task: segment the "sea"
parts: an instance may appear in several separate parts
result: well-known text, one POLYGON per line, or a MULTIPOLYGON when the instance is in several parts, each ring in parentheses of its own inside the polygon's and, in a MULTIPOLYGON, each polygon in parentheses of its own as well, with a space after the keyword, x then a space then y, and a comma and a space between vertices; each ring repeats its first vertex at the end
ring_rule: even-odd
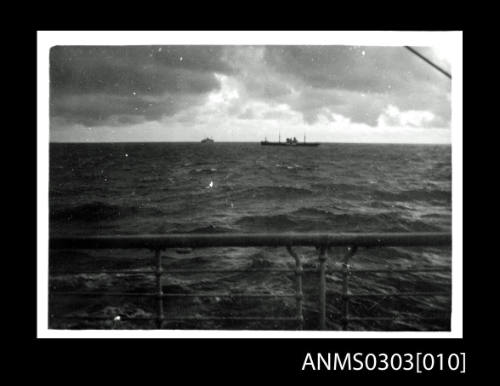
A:
MULTIPOLYGON (((451 145, 371 144, 322 144, 318 147, 282 147, 262 146, 258 143, 216 143, 211 144, 193 143, 54 143, 50 144, 49 225, 50 236, 137 235, 142 234, 264 232, 451 232, 451 145)), ((201 317, 239 316, 294 317, 297 300, 278 295, 294 291, 295 274, 264 270, 276 268, 294 268, 294 260, 284 248, 216 248, 167 250, 162 252, 164 270, 163 291, 174 294, 258 292, 273 295, 264 298, 180 296, 165 299, 165 317, 201 317), (169 273, 169 270, 225 270, 229 272, 169 273)), ((427 267, 439 268, 438 272, 362 272, 350 275, 349 290, 353 293, 437 292, 449 295, 395 297, 387 296, 350 298, 349 315, 357 319, 348 324, 351 330, 403 330, 448 331, 450 327, 451 301, 451 247, 359 248, 352 260, 353 269, 393 269, 427 267)), ((51 250, 49 256, 51 291, 87 291, 151 292, 155 289, 154 276, 133 272, 151 268, 154 263, 152 252, 147 250, 51 250), (108 270, 125 270, 127 274, 101 273, 108 270)), ((155 315, 156 299, 64 296, 50 297, 50 327, 69 329, 103 328, 110 329, 147 329, 156 327, 147 318, 155 315), (133 317, 146 320, 126 321, 133 317)), ((313 330, 318 328, 318 250, 304 247, 296 249, 304 260, 304 318, 304 328, 313 330)), ((297 329, 296 324, 285 321, 190 320, 165 322, 165 329, 297 329)), ((342 286, 342 274, 334 272, 327 274, 327 329, 341 329, 342 296, 337 295, 342 286)), ((328 268, 339 268, 345 249, 333 247, 328 253, 328 268)))

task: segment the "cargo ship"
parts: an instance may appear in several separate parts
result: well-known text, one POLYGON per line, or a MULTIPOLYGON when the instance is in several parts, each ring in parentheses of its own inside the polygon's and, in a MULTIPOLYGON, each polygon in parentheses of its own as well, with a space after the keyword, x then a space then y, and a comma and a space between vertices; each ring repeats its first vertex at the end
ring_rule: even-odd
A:
POLYGON ((320 143, 314 142, 306 142, 306 138, 304 134, 304 140, 303 142, 299 142, 295 137, 291 138, 287 138, 285 142, 281 142, 281 137, 279 133, 279 138, 278 142, 274 142, 268 141, 266 137, 265 140, 260 142, 262 146, 282 146, 303 147, 316 147, 320 145, 320 143))

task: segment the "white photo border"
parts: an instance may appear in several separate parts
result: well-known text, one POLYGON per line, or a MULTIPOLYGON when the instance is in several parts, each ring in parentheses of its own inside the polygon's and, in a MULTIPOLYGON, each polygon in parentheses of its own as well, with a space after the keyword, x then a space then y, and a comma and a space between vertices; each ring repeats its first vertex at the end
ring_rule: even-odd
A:
POLYGON ((462 49, 463 35, 461 31, 432 32, 404 31, 38 31, 37 36, 37 338, 338 338, 342 339, 361 338, 463 338, 463 216, 462 212, 463 194, 463 148, 462 93, 463 71, 462 49), (451 331, 442 332, 342 331, 256 331, 198 330, 57 330, 48 328, 48 311, 49 195, 49 52, 51 47, 57 45, 195 45, 351 45, 376 46, 446 46, 451 53, 452 77, 451 97, 452 109, 451 131, 452 161, 452 306, 451 331))

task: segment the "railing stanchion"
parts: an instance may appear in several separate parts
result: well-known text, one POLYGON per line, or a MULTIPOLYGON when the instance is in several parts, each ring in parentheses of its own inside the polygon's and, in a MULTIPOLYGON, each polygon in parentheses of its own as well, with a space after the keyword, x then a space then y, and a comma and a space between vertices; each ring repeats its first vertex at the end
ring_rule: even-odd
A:
POLYGON ((303 297, 302 280, 303 270, 301 260, 299 255, 293 251, 291 247, 287 245, 287 249, 289 253, 295 260, 296 267, 295 271, 296 281, 296 305, 297 313, 298 329, 301 330, 303 329, 303 324, 304 320, 303 315, 303 297))
POLYGON ((162 275, 163 271, 162 266, 161 250, 156 248, 155 252, 156 268, 156 273, 157 295, 158 298, 157 303, 158 307, 157 314, 157 325, 158 329, 161 329, 163 324, 164 319, 163 300, 162 279, 162 275))
POLYGON ((327 258, 326 253, 326 246, 322 246, 320 250, 319 259, 319 282, 320 292, 319 296, 320 328, 322 330, 326 330, 326 262, 327 258))
POLYGON ((343 268, 342 272, 343 276, 343 284, 342 288, 343 302, 343 312, 342 329, 346 331, 348 327, 349 309, 349 277, 351 273, 350 269, 349 260, 356 252, 358 246, 347 247, 347 251, 344 256, 343 263, 343 268))

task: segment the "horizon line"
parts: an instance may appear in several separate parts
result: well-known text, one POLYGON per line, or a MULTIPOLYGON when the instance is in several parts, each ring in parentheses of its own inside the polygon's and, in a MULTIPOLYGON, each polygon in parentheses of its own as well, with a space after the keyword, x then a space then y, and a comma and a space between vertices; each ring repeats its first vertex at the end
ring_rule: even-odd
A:
MULTIPOLYGON (((49 141, 49 144, 133 144, 156 143, 185 143, 202 144, 201 141, 49 141)), ((452 142, 322 142, 314 141, 314 143, 327 144, 367 144, 384 145, 382 144, 407 145, 452 145, 452 142)), ((260 144, 261 140, 257 141, 215 141, 214 144, 241 143, 251 143, 260 144)))

